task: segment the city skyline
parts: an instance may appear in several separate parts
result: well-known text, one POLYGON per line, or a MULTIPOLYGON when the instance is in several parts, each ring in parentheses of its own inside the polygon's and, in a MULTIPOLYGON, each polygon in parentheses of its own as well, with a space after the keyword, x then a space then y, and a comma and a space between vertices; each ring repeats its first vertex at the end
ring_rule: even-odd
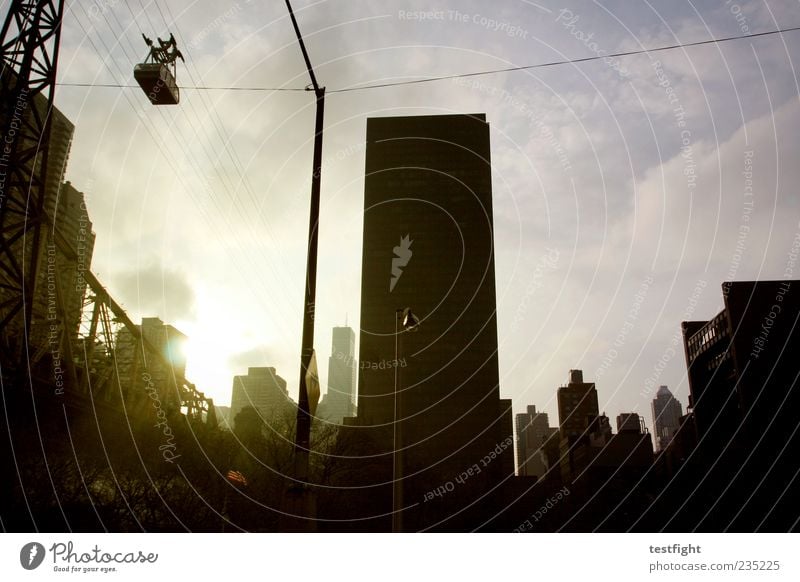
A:
MULTIPOLYGON (((485 111, 491 120, 497 216, 497 273, 501 392, 520 412, 530 401, 555 418, 555 400, 550 390, 566 369, 580 368, 597 384, 601 412, 637 411, 654 432, 648 408, 658 386, 666 384, 684 406, 689 396, 683 358, 671 342, 687 312, 717 313, 721 305, 717 289, 724 280, 781 279, 798 225, 790 222, 798 204, 782 188, 798 180, 792 160, 798 141, 788 130, 800 115, 785 68, 798 36, 788 35, 597 62, 366 93, 330 95, 324 156, 317 332, 319 338, 350 314, 357 330, 359 255, 365 118, 380 110, 389 114, 485 111), (758 176, 757 203, 746 213, 747 168, 758 176), (686 114, 676 118, 673 94, 686 114), (735 74, 726 74, 726 63, 736 59, 735 74), (690 129, 688 151, 680 132, 690 129), (709 196, 692 196, 688 186, 709 196)), ((298 298, 302 296, 302 257, 310 144, 311 102, 304 94, 182 91, 182 111, 152 111, 138 89, 58 87, 57 104, 77 126, 67 176, 83 192, 97 233, 94 271, 135 318, 158 316, 189 337, 187 377, 223 405, 231 378, 252 366, 274 365, 287 380, 290 394, 297 395, 298 298), (223 127, 234 155, 210 145, 221 140, 215 127, 223 127), (213 123, 195 123, 215 104, 213 123), (187 185, 175 170, 193 173, 187 185), (214 336, 234 338, 221 346, 214 336)), ((742 20, 724 6, 699 9, 703 22, 689 5, 664 6, 658 16, 644 8, 623 10, 578 4, 568 13, 511 6, 494 19, 518 28, 486 26, 478 3, 443 4, 442 19, 423 21, 411 15, 426 8, 375 3, 358 19, 354 8, 298 7, 298 16, 308 33, 333 25, 335 29, 309 37, 310 51, 331 56, 317 65, 320 77, 339 87, 386 75, 447 73, 592 55, 593 48, 578 38, 593 32, 599 49, 607 53, 741 33, 742 20), (435 61, 407 41, 430 45, 434 39, 453 48, 438 48, 435 61)), ((301 64, 279 6, 222 4, 207 8, 177 4, 165 13, 189 59, 181 78, 185 84, 297 86, 301 64)), ((161 21, 133 23, 132 13, 121 7, 106 14, 79 8, 64 23, 59 82, 110 81, 127 76, 132 63, 143 58, 139 26, 152 36, 172 27, 161 21)), ((789 3, 741 4, 749 30, 774 29, 776 22, 793 24, 789 3)), ((317 342, 319 362, 328 356, 324 342, 317 342)))
POLYGON ((2 376, 0 525, 5 531, 136 532, 793 532, 800 524, 798 441, 800 318, 800 164, 800 82, 786 73, 800 38, 789 0, 767 0, 711 6, 582 1, 567 9, 512 2, 484 15, 485 2, 377 1, 366 7, 319 2, 219 4, 181 0, 136 9, 127 3, 13 0, 2 31, 0 178, 0 372, 2 376))

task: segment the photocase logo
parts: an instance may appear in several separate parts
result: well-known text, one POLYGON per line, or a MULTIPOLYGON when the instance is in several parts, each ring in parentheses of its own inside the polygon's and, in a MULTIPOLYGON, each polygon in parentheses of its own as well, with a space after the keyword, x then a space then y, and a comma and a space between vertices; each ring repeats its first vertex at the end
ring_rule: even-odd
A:
POLYGON ((42 544, 35 542, 30 542, 23 546, 20 552, 20 562, 23 568, 27 570, 33 570, 40 566, 45 557, 45 549, 42 544))
POLYGON ((399 245, 394 247, 393 251, 395 255, 392 259, 392 264, 390 286, 390 293, 392 292, 399 279, 403 272, 402 268, 408 265, 413 253, 410 247, 414 240, 410 240, 410 234, 405 235, 407 236, 401 237, 399 245))

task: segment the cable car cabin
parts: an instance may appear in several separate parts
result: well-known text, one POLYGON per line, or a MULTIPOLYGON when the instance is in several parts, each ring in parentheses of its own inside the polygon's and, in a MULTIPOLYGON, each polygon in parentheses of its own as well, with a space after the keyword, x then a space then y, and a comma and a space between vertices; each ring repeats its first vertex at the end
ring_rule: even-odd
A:
POLYGON ((171 71, 169 65, 161 63, 139 63, 134 68, 134 77, 145 93, 150 101, 154 105, 175 105, 179 103, 179 89, 176 82, 175 77, 171 71))
POLYGON ((134 69, 134 77, 141 87, 153 105, 174 105, 179 103, 179 89, 176 82, 176 61, 179 57, 183 61, 183 56, 178 48, 174 37, 171 33, 168 41, 158 38, 156 43, 143 34, 143 38, 149 49, 148 55, 144 62, 136 65, 134 69))

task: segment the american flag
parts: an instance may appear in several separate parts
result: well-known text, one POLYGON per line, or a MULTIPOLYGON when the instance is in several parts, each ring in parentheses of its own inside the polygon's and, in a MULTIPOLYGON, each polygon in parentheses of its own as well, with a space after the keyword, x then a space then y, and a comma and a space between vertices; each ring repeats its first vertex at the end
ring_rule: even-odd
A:
POLYGON ((228 472, 226 477, 230 481, 244 486, 248 485, 247 481, 244 475, 239 471, 230 469, 228 472))

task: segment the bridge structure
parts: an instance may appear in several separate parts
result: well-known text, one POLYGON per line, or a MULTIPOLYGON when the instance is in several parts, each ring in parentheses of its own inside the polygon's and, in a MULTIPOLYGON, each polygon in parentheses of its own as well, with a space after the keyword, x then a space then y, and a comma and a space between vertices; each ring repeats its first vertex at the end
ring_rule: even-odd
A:
POLYGON ((154 401, 194 422, 216 427, 213 402, 184 377, 182 367, 175 365, 174 354, 136 325, 82 261, 80 245, 76 243, 75 226, 65 222, 60 199, 72 128, 53 103, 64 0, 12 0, 0 34, 0 254, 0 373, 5 404, 23 394, 39 402, 53 401, 95 410, 99 407, 129 416, 152 413, 154 401), (69 131, 69 140, 61 134, 69 131))

